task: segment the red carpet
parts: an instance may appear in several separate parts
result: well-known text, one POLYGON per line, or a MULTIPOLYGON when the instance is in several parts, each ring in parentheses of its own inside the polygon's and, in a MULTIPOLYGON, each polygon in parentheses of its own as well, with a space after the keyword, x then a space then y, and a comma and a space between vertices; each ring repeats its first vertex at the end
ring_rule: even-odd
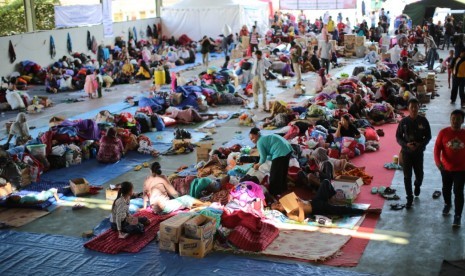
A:
POLYGON ((137 216, 144 216, 151 220, 150 225, 145 228, 145 234, 131 235, 124 239, 119 239, 117 231, 114 231, 110 229, 86 243, 84 245, 85 248, 108 254, 116 254, 122 252, 136 253, 138 252, 156 237, 158 230, 159 232, 160 223, 173 215, 174 214, 164 215, 157 215, 151 212, 146 211, 142 211, 134 215, 137 216))
MULTIPOLYGON (((394 155, 398 155, 400 148, 396 141, 395 135, 398 124, 387 124, 377 127, 384 130, 385 136, 380 138, 380 150, 372 153, 366 153, 353 159, 352 162, 358 166, 365 166, 367 174, 374 176, 373 180, 371 185, 364 185, 356 201, 358 203, 367 203, 371 204, 371 208, 382 208, 384 204, 384 200, 381 196, 371 194, 371 188, 375 186, 383 186, 387 187, 391 186, 395 171, 385 169, 383 164, 392 162, 394 155)), ((342 254, 339 256, 324 262, 325 265, 336 266, 352 267, 357 265, 369 241, 368 239, 352 238, 342 249, 342 254)), ((367 216, 362 223, 358 231, 359 232, 373 233, 379 218, 378 216, 367 216)))

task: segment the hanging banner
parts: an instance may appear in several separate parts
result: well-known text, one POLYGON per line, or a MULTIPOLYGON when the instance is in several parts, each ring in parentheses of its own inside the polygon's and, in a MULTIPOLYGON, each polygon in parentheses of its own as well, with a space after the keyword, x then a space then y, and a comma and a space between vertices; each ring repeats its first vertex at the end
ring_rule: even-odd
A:
POLYGON ((103 27, 104 37, 112 37, 114 36, 113 29, 112 10, 112 0, 104 0, 102 1, 103 7, 103 27))
POLYGON ((304 0, 280 0, 279 2, 281 10, 322 10, 345 9, 355 9, 356 7, 357 0, 316 0, 312 1, 304 0))
POLYGON ((98 4, 94 5, 84 5, 62 6, 54 6, 55 14, 55 27, 58 28, 72 27, 92 25, 97 25, 102 23, 102 4, 98 4))

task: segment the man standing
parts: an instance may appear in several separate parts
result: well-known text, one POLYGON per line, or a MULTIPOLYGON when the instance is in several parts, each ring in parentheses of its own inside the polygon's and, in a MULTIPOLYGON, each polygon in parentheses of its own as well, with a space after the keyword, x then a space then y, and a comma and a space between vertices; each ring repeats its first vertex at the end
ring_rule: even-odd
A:
POLYGON ((318 54, 319 58, 321 58, 322 62, 322 67, 326 68, 326 73, 329 73, 330 66, 330 62, 333 50, 332 45, 329 41, 329 37, 327 35, 325 39, 323 42, 322 41, 318 54))
POLYGON ((423 171, 423 159, 424 151, 431 138, 431 130, 428 120, 424 117, 418 115, 419 107, 419 101, 415 98, 409 100, 408 104, 409 116, 402 119, 399 124, 396 133, 396 138, 397 142, 402 148, 401 152, 403 161, 404 184, 407 197, 407 202, 406 207, 408 208, 412 207, 413 202, 412 181, 412 169, 415 174, 414 191, 414 195, 418 197, 420 195, 424 172, 423 171))
POLYGON ((463 156, 465 156, 465 129, 462 129, 465 113, 461 110, 454 110, 450 116, 450 122, 451 126, 443 129, 439 133, 435 143, 434 154, 435 163, 441 173, 443 185, 442 190, 445 205, 443 209, 443 215, 448 215, 451 207, 452 188, 453 188, 455 197, 454 203, 455 207, 455 214, 452 227, 461 227, 461 216, 464 204, 465 165, 463 161, 463 156))
POLYGON ((263 90, 262 91, 263 105, 263 109, 266 113, 268 111, 267 106, 267 102, 266 95, 267 91, 266 84, 266 77, 267 71, 271 64, 268 60, 262 57, 262 53, 259 49, 255 52, 255 56, 252 69, 252 73, 254 76, 252 82, 252 86, 254 97, 255 106, 254 107, 256 110, 258 107, 258 99, 259 89, 263 90))
POLYGON ((437 54, 437 46, 435 42, 433 37, 429 34, 425 33, 424 36, 425 53, 427 58, 427 64, 428 70, 433 70, 433 69, 437 54))
POLYGON ((453 37, 453 36, 455 32, 454 27, 451 21, 452 21, 450 17, 448 17, 446 22, 445 25, 445 30, 444 41, 442 49, 443 51, 447 42, 447 50, 449 50, 451 37, 453 37))
POLYGON ((301 73, 301 69, 300 60, 302 56, 302 50, 301 46, 294 41, 290 42, 292 48, 291 53, 291 60, 293 65, 293 69, 296 77, 297 78, 295 86, 297 87, 301 85, 302 80, 301 73))
POLYGON ((461 50, 459 57, 453 59, 450 66, 452 69, 452 79, 451 100, 450 104, 455 104, 456 99, 458 93, 461 100, 461 107, 465 109, 465 48, 461 50))

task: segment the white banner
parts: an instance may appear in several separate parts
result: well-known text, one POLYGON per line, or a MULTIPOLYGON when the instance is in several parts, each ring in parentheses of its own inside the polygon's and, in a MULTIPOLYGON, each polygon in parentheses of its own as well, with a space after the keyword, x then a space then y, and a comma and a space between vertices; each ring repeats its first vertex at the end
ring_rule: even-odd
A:
POLYGON ((97 25, 102 23, 102 4, 97 4, 95 5, 84 5, 62 6, 55 6, 55 27, 58 28, 71 27, 91 25, 97 25))
POLYGON ((113 37, 114 35, 113 30, 112 11, 112 0, 104 0, 102 1, 103 7, 103 27, 104 37, 113 37))

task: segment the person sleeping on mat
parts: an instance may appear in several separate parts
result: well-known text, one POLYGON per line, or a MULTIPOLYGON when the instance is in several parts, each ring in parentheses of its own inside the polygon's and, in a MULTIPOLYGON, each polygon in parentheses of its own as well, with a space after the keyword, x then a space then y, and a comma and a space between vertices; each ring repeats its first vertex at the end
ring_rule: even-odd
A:
POLYGON ((137 234, 144 233, 144 227, 150 224, 150 220, 145 217, 136 217, 129 214, 130 199, 133 194, 133 184, 130 182, 123 182, 118 192, 117 199, 113 202, 112 209, 110 219, 112 229, 118 231, 118 238, 122 239, 126 238, 129 234, 137 234))
POLYGON ((179 194, 164 175, 162 175, 160 163, 154 162, 151 167, 152 174, 148 176, 144 183, 143 198, 144 203, 143 207, 147 209, 147 202, 148 200, 154 213, 167 214, 178 210, 187 208, 190 209, 205 206, 209 206, 210 202, 203 202, 189 195, 179 196, 179 194))
MULTIPOLYGON (((334 216, 359 216, 365 213, 381 214, 381 209, 368 209, 366 210, 355 208, 348 206, 344 206, 332 205, 329 200, 337 193, 328 178, 321 181, 320 187, 315 197, 310 201, 305 201, 297 197, 299 204, 299 208, 287 213, 288 218, 296 221, 303 222, 307 218, 313 215, 334 216)), ((277 202, 272 204, 271 208, 279 211, 283 213, 286 213, 281 203, 277 202)))
POLYGON ((28 205, 32 205, 44 202, 48 200, 49 198, 54 197, 57 203, 61 201, 58 196, 56 188, 52 188, 48 190, 40 192, 41 193, 31 193, 23 196, 19 195, 9 195, 6 200, 7 204, 15 204, 28 205))

